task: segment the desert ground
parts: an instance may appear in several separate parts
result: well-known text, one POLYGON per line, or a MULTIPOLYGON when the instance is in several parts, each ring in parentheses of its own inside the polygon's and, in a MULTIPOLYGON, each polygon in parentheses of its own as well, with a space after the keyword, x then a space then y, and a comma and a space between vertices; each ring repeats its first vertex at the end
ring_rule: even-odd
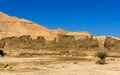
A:
POLYGON ((0 57, 0 67, 1 65, 0 71, 0 75, 120 75, 120 59, 119 57, 115 58, 117 57, 108 57, 106 61, 106 64, 102 65, 98 64, 95 63, 97 59, 96 57, 90 56, 86 56, 82 57, 78 56, 72 57, 74 56, 63 57, 65 56, 59 57, 60 56, 56 57, 42 56, 40 57, 25 57, 27 58, 18 57, 20 58, 16 57, 0 57))

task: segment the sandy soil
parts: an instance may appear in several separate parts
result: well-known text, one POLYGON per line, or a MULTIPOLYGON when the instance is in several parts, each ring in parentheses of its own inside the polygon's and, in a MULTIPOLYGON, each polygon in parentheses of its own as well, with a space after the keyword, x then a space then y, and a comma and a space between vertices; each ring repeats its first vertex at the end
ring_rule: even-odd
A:
POLYGON ((62 60, 64 58, 58 59, 60 58, 47 58, 49 57, 43 58, 45 57, 37 58, 39 57, 33 58, 10 58, 6 57, 4 58, 0 58, 0 63, 4 63, 4 64, 6 63, 14 69, 15 70, 9 71, 11 70, 0 70, 0 75, 120 75, 120 58, 108 58, 107 60, 107 64, 102 65, 96 64, 95 65, 95 60, 87 60, 90 59, 94 59, 92 58, 86 57, 89 59, 81 60, 80 58, 78 59, 69 58, 69 61, 68 59, 62 60))

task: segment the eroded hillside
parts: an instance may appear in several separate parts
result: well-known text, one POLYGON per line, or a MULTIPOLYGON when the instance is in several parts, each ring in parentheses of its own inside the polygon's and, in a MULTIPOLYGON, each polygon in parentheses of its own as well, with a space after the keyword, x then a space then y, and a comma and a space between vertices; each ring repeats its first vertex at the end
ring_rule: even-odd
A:
POLYGON ((54 40, 54 38, 56 38, 58 34, 61 34, 72 35, 76 37, 76 39, 81 38, 88 36, 90 36, 92 35, 87 32, 71 32, 64 30, 60 29, 54 30, 50 30, 47 28, 37 24, 31 21, 24 19, 22 19, 15 17, 10 16, 4 13, 0 12, 0 38, 2 38, 14 36, 19 36, 17 37, 24 35, 32 35, 30 36, 34 39, 38 37, 39 36, 44 36, 46 40, 54 40))
MULTIPOLYGON (((0 48, 7 50, 9 50, 9 51, 6 51, 6 53, 10 53, 8 52, 11 50, 19 50, 15 52, 18 52, 18 54, 20 49, 35 50, 50 50, 52 55, 52 50, 57 52, 58 50, 58 54, 56 55, 65 55, 63 54, 72 55, 80 55, 81 52, 86 51, 95 51, 100 50, 115 51, 120 52, 120 39, 115 37, 100 36, 98 37, 93 36, 88 32, 87 31, 81 32, 70 32, 59 28, 55 30, 51 30, 47 28, 37 24, 31 21, 25 19, 21 19, 16 17, 10 16, 1 12, 0 13, 0 48)), ((53 53, 54 55, 55 53, 53 51, 53 53)), ((37 53, 38 55, 40 54, 38 53, 37 53)), ((25 51, 24 52, 25 54, 25 51)))

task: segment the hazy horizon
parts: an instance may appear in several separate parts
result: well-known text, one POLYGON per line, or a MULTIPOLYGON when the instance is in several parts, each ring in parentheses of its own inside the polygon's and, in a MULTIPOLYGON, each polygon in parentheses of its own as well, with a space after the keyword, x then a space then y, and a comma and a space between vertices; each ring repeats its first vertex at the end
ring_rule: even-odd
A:
POLYGON ((18 1, 16 0, 1 0, 0 3, 0 11, 5 13, 11 16, 15 16, 21 18, 27 19, 53 30, 53 29, 62 28, 62 29, 75 32, 76 31, 87 31, 96 36, 99 35, 107 35, 120 37, 119 26, 120 28, 120 4, 119 6, 120 1, 118 0, 99 0, 101 1, 91 0, 92 1, 86 0, 83 1, 79 0, 49 0, 40 1, 42 0, 29 0, 31 1, 23 0, 18 1))

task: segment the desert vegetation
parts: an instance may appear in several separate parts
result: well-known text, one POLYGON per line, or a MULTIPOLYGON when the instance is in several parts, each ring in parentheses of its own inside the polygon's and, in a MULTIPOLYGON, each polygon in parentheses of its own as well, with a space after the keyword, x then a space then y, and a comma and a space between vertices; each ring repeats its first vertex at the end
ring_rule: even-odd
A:
POLYGON ((95 63, 100 64, 105 64, 106 58, 108 55, 106 51, 98 51, 96 54, 96 56, 100 59, 95 63))

